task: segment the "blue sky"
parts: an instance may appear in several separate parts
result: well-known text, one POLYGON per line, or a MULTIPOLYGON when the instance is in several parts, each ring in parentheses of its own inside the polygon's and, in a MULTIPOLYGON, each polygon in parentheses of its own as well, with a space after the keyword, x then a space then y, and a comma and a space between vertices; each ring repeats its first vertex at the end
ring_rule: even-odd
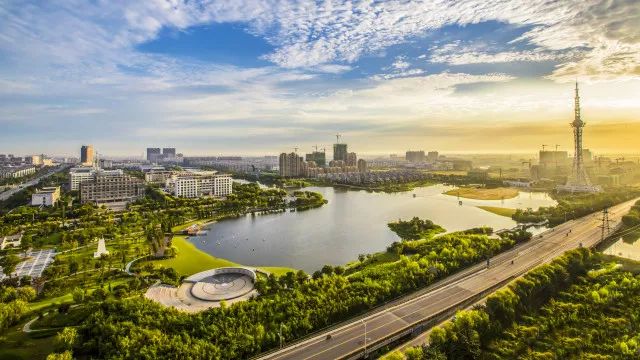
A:
POLYGON ((570 145, 571 137, 566 125, 571 116, 572 81, 581 80, 585 112, 588 119, 587 142, 600 151, 636 151, 633 138, 640 134, 638 93, 640 89, 640 14, 640 3, 632 0, 567 2, 529 1, 299 1, 198 1, 160 0, 139 2, 62 0, 53 2, 0 0, 0 152, 74 154, 82 143, 93 143, 103 155, 138 155, 148 146, 175 146, 186 154, 272 154, 298 147, 304 149, 316 144, 328 146, 339 131, 354 150, 363 153, 401 152, 409 148, 486 152, 535 151, 541 142, 570 145), (501 132, 500 139, 488 135, 501 132))

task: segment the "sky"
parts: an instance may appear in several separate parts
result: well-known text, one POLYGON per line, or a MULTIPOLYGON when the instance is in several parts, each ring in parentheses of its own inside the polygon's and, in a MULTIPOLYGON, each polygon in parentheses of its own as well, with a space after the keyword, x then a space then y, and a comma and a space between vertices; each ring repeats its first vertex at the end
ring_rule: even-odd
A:
POLYGON ((100 153, 113 156, 142 155, 146 147, 175 147, 185 155, 274 154, 291 150, 310 151, 313 145, 330 149, 338 132, 351 150, 362 154, 401 153, 408 149, 449 152, 534 152, 545 144, 571 150, 574 83, 580 81, 586 147, 597 153, 639 153, 640 144, 640 2, 636 0, 481 0, 369 1, 187 0, 66 0, 50 1, 0 0, 0 153, 30 154, 35 153, 77 155, 82 144, 93 144, 100 153))

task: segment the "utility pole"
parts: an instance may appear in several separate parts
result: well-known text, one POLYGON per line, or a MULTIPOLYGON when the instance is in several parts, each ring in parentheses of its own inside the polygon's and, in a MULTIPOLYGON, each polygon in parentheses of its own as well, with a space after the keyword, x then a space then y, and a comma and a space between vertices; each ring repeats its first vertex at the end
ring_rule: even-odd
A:
POLYGON ((601 241, 604 241, 605 237, 605 230, 607 235, 609 234, 611 229, 610 228, 608 207, 603 208, 602 219, 602 223, 599 227, 601 228, 601 241))

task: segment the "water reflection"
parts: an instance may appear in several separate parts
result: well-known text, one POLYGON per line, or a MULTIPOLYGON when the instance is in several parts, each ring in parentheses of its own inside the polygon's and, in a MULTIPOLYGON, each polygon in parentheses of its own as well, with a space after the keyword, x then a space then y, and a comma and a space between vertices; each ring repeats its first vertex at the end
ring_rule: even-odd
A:
POLYGON ((242 264, 258 266, 286 266, 313 272, 325 264, 339 265, 355 260, 359 254, 381 251, 398 238, 388 229, 387 223, 401 218, 406 219, 414 216, 429 219, 451 231, 456 231, 479 226, 490 226, 496 229, 511 228, 516 224, 513 220, 477 208, 477 206, 493 206, 517 208, 535 208, 554 205, 555 201, 544 193, 521 193, 517 198, 501 200, 481 200, 461 199, 461 206, 456 197, 441 194, 453 187, 440 185, 415 189, 410 192, 390 194, 340 189, 329 187, 311 187, 304 190, 321 192, 329 203, 321 208, 305 211, 253 216, 249 215, 236 219, 225 220, 212 225, 207 235, 193 239, 193 243, 199 248, 213 255, 231 260, 242 264))

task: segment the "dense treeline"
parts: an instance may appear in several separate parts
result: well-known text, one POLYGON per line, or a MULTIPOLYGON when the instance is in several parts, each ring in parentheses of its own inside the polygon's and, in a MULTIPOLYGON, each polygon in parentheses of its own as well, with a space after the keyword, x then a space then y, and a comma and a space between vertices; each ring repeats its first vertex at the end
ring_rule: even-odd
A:
POLYGON ((640 277, 618 270, 616 266, 605 264, 600 255, 584 248, 568 252, 549 264, 538 267, 505 288, 488 297, 485 305, 457 313, 453 320, 431 332, 429 346, 411 349, 406 353, 408 359, 488 359, 493 360, 525 358, 530 359, 625 359, 638 357, 640 338, 640 277))
POLYGON ((628 214, 627 214, 622 217, 622 221, 624 225, 628 228, 640 225, 640 201, 637 201, 631 208, 628 214))
POLYGON ((443 228, 429 220, 423 220, 417 217, 415 217, 408 221, 399 220, 388 224, 388 227, 398 235, 403 240, 416 240, 430 237, 437 233, 444 232, 443 228))
POLYGON ((294 198, 289 204, 299 210, 303 210, 320 207, 328 202, 326 201, 320 193, 307 191, 294 191, 293 194, 294 198))
MULTIPOLYGON (((451 233, 441 237, 414 241, 420 245, 408 251, 402 251, 398 261, 368 265, 360 271, 347 274, 342 267, 325 266, 322 271, 309 278, 302 272, 259 280, 256 285, 262 295, 253 300, 219 308, 211 309, 199 314, 189 315, 164 308, 147 300, 110 300, 98 305, 79 330, 83 341, 75 350, 76 354, 88 354, 102 358, 155 358, 160 354, 165 358, 218 358, 227 359, 246 358, 276 346, 279 342, 278 334, 281 326, 284 340, 289 341, 321 328, 363 312, 384 302, 427 285, 453 272, 512 246, 516 242, 508 238, 495 238, 482 234, 451 233)), ((402 242, 411 245, 412 241, 402 242)))
POLYGON ((640 190, 625 188, 620 189, 610 190, 605 192, 592 194, 553 194, 554 198, 558 201, 558 205, 551 207, 541 207, 537 210, 527 209, 517 209, 512 218, 516 221, 524 223, 548 221, 551 226, 555 226, 569 220, 578 218, 614 205, 634 198, 640 196, 640 190))
POLYGON ((18 322, 28 311, 28 307, 27 303, 35 298, 36 294, 34 289, 30 287, 21 287, 17 288, 9 286, 0 286, 0 331, 4 330, 18 322))

